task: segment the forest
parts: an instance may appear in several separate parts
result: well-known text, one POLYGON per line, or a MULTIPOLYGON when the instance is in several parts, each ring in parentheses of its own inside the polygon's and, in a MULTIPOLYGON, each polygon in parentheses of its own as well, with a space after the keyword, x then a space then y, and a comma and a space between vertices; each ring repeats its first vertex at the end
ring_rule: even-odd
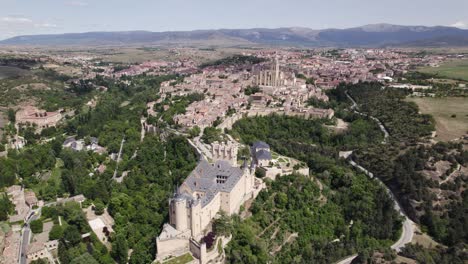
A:
POLYGON ((324 120, 308 120, 296 117, 272 115, 273 116, 245 118, 235 123, 231 134, 247 144, 260 140, 266 141, 277 152, 306 162, 324 186, 325 204, 318 202, 319 192, 317 184, 308 177, 296 175, 284 176, 271 183, 271 187, 261 192, 251 207, 252 217, 243 222, 235 221, 233 234, 234 238, 227 250, 229 263, 264 263, 270 260, 276 263, 302 263, 311 259, 315 263, 330 263, 356 251, 390 245, 398 236, 401 225, 401 219, 397 212, 393 210, 393 202, 382 188, 364 175, 354 172, 337 159, 337 151, 342 148, 364 146, 373 142, 380 142, 382 138, 380 130, 372 123, 364 119, 356 119, 351 125, 350 130, 342 134, 333 133, 323 126, 324 120), (288 243, 273 257, 270 253, 278 243, 294 233, 300 234, 295 243, 288 243), (274 230, 262 233, 272 223, 281 230, 272 241, 270 237, 274 230))
POLYGON ((344 119, 350 123, 349 130, 343 133, 335 133, 324 126, 327 120, 308 119, 279 115, 273 115, 264 117, 260 116, 242 119, 234 124, 232 131, 229 131, 234 137, 249 145, 258 140, 267 142, 276 151, 286 156, 290 156, 307 163, 309 167, 314 171, 323 172, 329 165, 334 163, 339 151, 357 148, 364 148, 373 144, 377 144, 382 141, 383 136, 376 123, 369 119, 352 114, 350 114, 344 119))
POLYGON ((346 97, 345 92, 348 91, 350 95, 358 104, 358 111, 378 118, 384 125, 389 132, 391 138, 402 143, 409 144, 414 144, 422 137, 428 136, 435 130, 434 123, 432 116, 419 113, 418 107, 415 103, 403 101, 408 92, 398 89, 384 89, 380 83, 360 83, 358 84, 340 84, 332 93, 332 99, 342 103, 350 103, 349 99, 346 97))
MULTIPOLYGON (((379 84, 367 83, 353 85, 342 84, 330 94, 333 102, 350 105, 350 100, 346 98, 346 91, 358 102, 357 110, 363 113, 378 118, 389 132, 390 140, 385 144, 375 144, 365 148, 361 148, 354 152, 353 157, 360 164, 371 171, 391 188, 394 193, 410 218, 417 223, 436 240, 448 246, 450 251, 466 242, 468 237, 466 231, 468 223, 466 219, 467 202, 466 181, 463 177, 457 177, 452 181, 444 181, 459 165, 467 166, 467 158, 468 154, 461 143, 446 143, 428 144, 428 137, 434 129, 434 122, 431 116, 419 114, 417 106, 403 100, 407 91, 384 89, 379 84), (438 179, 428 177, 423 171, 434 171, 436 164, 449 164, 449 169, 438 179), (445 202, 437 206, 435 192, 438 192, 445 202)), ((440 251, 434 250, 433 254, 440 256, 440 251)))
MULTIPOLYGON (((468 238, 465 227, 467 223, 464 218, 466 209, 468 205, 466 199, 467 194, 464 190, 467 184, 462 177, 458 177, 451 181, 441 183, 447 176, 455 171, 458 164, 465 166, 468 164, 468 153, 461 144, 441 142, 429 147, 420 146, 406 150, 405 153, 397 156, 394 162, 390 161, 381 161, 389 156, 383 156, 378 163, 371 164, 376 160, 368 160, 369 155, 366 153, 356 155, 357 159, 367 166, 372 168, 376 171, 386 171, 378 174, 398 195, 399 199, 409 216, 415 221, 426 227, 429 234, 439 241, 447 245, 454 245, 464 241, 468 238), (434 164, 439 161, 446 162, 452 166, 440 180, 436 180, 429 178, 422 173, 423 170, 433 171, 428 161, 434 164), (441 191, 441 197, 447 199, 448 204, 440 206, 432 206, 436 199, 434 195, 434 188, 439 188, 441 191), (414 201, 417 201, 418 206, 414 206, 414 201)), ((372 151, 388 154, 383 149, 379 148, 372 151)))

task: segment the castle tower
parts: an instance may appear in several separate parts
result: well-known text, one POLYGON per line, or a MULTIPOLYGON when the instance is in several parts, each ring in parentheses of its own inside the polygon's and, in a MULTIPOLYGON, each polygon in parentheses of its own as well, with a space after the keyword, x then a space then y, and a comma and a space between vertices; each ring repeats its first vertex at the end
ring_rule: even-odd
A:
POLYGON ((253 190, 255 178, 254 180, 254 168, 252 171, 252 167, 253 163, 251 163, 251 166, 249 166, 246 158, 244 156, 243 158, 243 163, 241 166, 241 168, 243 172, 244 182, 244 187, 243 185, 244 190, 244 194, 248 194, 253 190))
POLYGON ((191 220, 190 225, 191 233, 192 237, 198 237, 202 232, 201 226, 202 222, 202 220, 201 203, 199 202, 190 207, 191 213, 191 220))
POLYGON ((175 228, 180 231, 185 231, 188 227, 187 218, 188 220, 187 213, 187 202, 185 199, 178 197, 180 198, 175 198, 173 201, 173 207, 175 214, 175 228))

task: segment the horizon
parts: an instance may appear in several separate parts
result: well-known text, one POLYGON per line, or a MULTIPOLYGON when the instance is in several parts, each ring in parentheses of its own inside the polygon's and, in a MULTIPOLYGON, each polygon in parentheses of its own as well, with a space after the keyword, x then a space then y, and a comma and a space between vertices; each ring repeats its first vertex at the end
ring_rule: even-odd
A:
POLYGON ((266 1, 262 0, 250 1, 242 0, 234 2, 220 3, 214 0, 208 0, 193 2, 185 0, 163 1, 157 2, 142 0, 136 4, 121 0, 112 1, 106 0, 97 2, 85 1, 65 1, 49 0, 26 4, 11 0, 4 0, 0 14, 0 40, 26 35, 42 35, 72 33, 145 31, 154 32, 168 32, 201 30, 274 28, 307 28, 316 30, 353 28, 365 25, 384 24, 411 26, 447 26, 468 29, 468 15, 463 11, 468 9, 468 2, 463 0, 454 0, 449 3, 437 0, 426 1, 422 0, 407 1, 397 0, 386 6, 371 0, 352 1, 336 0, 327 2, 298 0, 292 1, 286 5, 279 0, 266 1), (416 13, 410 10, 419 10, 416 13))
POLYGON ((182 32, 210 31, 231 30, 247 30, 264 29, 268 30, 283 29, 301 29, 316 30, 320 31, 325 30, 342 30, 346 29, 359 28, 368 26, 385 25, 389 26, 412 27, 440 27, 457 28, 463 30, 468 30, 468 28, 464 28, 458 27, 451 25, 434 25, 430 26, 424 25, 401 25, 388 23, 382 22, 384 23, 379 23, 367 24, 359 26, 343 28, 313 28, 301 26, 275 27, 266 27, 244 28, 206 28, 187 30, 176 30, 160 31, 142 30, 144 29, 116 30, 102 31, 98 30, 94 31, 72 32, 55 33, 33 34, 18 35, 16 36, 5 38, 0 38, 0 42, 3 41, 20 37, 37 36, 47 36, 75 34, 101 33, 117 33, 136 32, 159 33, 182 32))

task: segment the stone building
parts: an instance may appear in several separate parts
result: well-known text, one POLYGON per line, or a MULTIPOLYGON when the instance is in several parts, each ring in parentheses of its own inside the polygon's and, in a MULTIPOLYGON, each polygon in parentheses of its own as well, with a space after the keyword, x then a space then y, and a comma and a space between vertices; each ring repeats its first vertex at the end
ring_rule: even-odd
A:
MULTIPOLYGON (((211 222, 220 211, 224 211, 228 215, 230 215, 238 213, 242 204, 247 200, 254 197, 255 190, 254 183, 255 179, 253 173, 245 164, 242 168, 233 166, 227 161, 222 160, 216 161, 213 165, 202 159, 199 164, 182 184, 169 202, 169 214, 170 222, 164 225, 162 232, 156 239, 157 249, 157 254, 156 259, 159 261, 171 256, 178 256, 190 251, 195 256, 204 256, 201 252, 206 252, 206 247, 201 240, 211 228, 211 222)), ((199 263, 206 263, 206 259, 201 258, 199 263)))

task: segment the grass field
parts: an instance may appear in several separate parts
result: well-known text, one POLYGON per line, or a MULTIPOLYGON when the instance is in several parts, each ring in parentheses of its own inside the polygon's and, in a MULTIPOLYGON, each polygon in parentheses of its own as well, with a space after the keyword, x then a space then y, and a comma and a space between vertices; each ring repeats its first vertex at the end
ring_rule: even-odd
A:
POLYGON ((418 105, 421 112, 427 114, 431 114, 434 118, 436 122, 437 140, 446 141, 458 138, 468 132, 468 98, 457 97, 435 98, 423 97, 425 98, 408 98, 407 100, 415 102, 418 105), (455 115, 455 117, 451 116, 455 115))
POLYGON ((468 59, 463 59, 465 60, 457 60, 449 61, 443 64, 439 67, 427 67, 419 69, 419 71, 426 73, 438 74, 443 77, 453 78, 458 79, 462 79, 468 81, 468 59))

